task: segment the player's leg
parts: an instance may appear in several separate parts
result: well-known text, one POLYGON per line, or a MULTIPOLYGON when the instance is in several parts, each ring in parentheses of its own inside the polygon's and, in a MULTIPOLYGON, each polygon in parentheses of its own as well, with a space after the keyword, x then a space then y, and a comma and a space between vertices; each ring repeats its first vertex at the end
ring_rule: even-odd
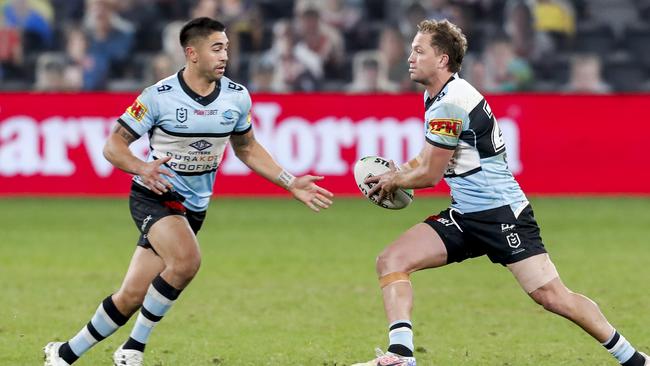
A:
POLYGON ((569 319, 597 340, 622 364, 626 366, 644 366, 649 361, 640 353, 622 336, 615 330, 602 313, 595 302, 583 295, 573 292, 566 287, 561 280, 554 265, 547 254, 540 254, 509 265, 508 267, 525 291, 539 304, 549 311, 569 319))
POLYGON ((122 285, 119 291, 103 300, 90 320, 76 335, 66 342, 62 343, 56 342, 51 343, 46 346, 45 365, 70 365, 96 344, 111 335, 128 320, 141 304, 149 285, 153 279, 163 268, 163 264, 160 258, 151 250, 137 247, 122 285))
POLYGON ((452 243, 450 238, 457 238, 460 244, 461 238, 461 232, 449 215, 449 211, 445 211, 438 216, 432 216, 423 223, 417 224, 404 233, 385 249, 377 258, 376 270, 379 278, 385 310, 389 326, 389 342, 388 353, 384 355, 378 353, 377 358, 361 365, 393 364, 400 366, 408 366, 415 365, 413 354, 414 349, 411 316, 413 301, 413 291, 409 277, 411 273, 423 269, 444 266, 450 261, 459 261, 463 259, 456 254, 450 255, 448 248, 452 243), (438 231, 443 232, 447 239, 447 244, 443 241, 438 231))
POLYGON ((171 307, 182 291, 189 283, 198 271, 200 264, 200 254, 198 242, 195 235, 186 218, 180 215, 170 215, 160 219, 153 224, 147 234, 148 240, 159 256, 164 264, 164 270, 151 280, 143 300, 136 322, 128 340, 116 351, 114 358, 115 364, 135 365, 140 363, 129 363, 128 358, 134 358, 141 362, 143 351, 153 328, 163 317, 171 307))

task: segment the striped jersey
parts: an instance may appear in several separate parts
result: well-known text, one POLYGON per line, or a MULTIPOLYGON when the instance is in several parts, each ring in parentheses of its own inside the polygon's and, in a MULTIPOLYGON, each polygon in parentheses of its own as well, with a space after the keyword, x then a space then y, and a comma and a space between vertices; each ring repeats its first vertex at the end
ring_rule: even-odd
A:
MULTIPOLYGON (((193 211, 206 211, 213 190, 216 174, 231 135, 243 134, 251 130, 250 115, 251 101, 250 94, 244 86, 233 82, 226 77, 221 77, 211 95, 201 96, 191 90, 183 79, 182 70, 176 74, 166 78, 144 90, 118 120, 120 124, 136 137, 147 134, 149 138, 149 151, 147 162, 168 156, 172 158, 163 166, 173 173, 173 177, 164 176, 173 186, 174 190, 185 198, 184 206, 193 211)), ((135 175, 134 182, 142 184, 141 179, 135 175)))
POLYGON ((425 136, 427 142, 441 148, 455 150, 444 174, 444 179, 451 189, 452 207, 464 213, 482 211, 507 205, 511 207, 516 216, 529 202, 507 166, 505 144, 496 119, 484 97, 465 80, 454 74, 447 82, 437 96, 429 96, 425 90, 425 136))

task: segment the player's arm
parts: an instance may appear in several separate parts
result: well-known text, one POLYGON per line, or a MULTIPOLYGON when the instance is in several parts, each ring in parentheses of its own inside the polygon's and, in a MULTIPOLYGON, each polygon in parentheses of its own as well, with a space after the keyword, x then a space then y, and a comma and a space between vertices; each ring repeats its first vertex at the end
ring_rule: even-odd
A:
POLYGON ((396 172, 393 182, 399 188, 411 188, 415 189, 432 187, 438 184, 443 177, 447 166, 454 153, 454 149, 441 148, 428 143, 427 142, 416 159, 414 164, 409 161, 411 168, 396 172))
POLYGON ((328 208, 332 203, 331 199, 333 194, 314 183, 323 179, 323 177, 307 175, 297 178, 287 172, 277 163, 263 146, 257 142, 254 136, 253 130, 249 129, 245 134, 232 134, 231 139, 232 147, 237 157, 247 166, 261 176, 270 181, 286 189, 292 193, 296 199, 302 202, 314 211, 318 211, 322 208, 328 208))
POLYGON ((397 170, 391 160, 390 165, 391 170, 387 173, 377 176, 370 177, 365 180, 365 183, 376 183, 368 193, 369 197, 379 193, 379 200, 390 195, 399 188, 416 189, 432 187, 438 184, 442 178, 445 170, 454 153, 454 149, 441 148, 427 143, 417 157, 411 160, 416 162, 405 169, 401 170, 397 170))
POLYGON ((174 175, 160 166, 170 160, 170 156, 147 163, 141 160, 134 155, 129 148, 129 145, 140 137, 135 135, 119 123, 116 123, 109 136, 105 144, 103 151, 104 157, 113 165, 119 169, 131 174, 140 176, 143 182, 149 189, 158 194, 161 194, 172 188, 171 184, 161 176, 161 174, 172 176, 174 175))

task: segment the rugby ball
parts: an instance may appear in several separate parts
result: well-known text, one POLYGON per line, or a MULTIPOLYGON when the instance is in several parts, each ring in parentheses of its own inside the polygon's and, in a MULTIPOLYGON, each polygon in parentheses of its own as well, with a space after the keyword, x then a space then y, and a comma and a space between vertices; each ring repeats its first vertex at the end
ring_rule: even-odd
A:
POLYGON ((401 209, 409 205, 413 199, 413 189, 397 189, 394 193, 392 200, 385 198, 379 203, 377 194, 372 197, 368 197, 368 193, 375 183, 366 184, 364 182, 366 178, 383 174, 390 171, 389 161, 381 157, 375 156, 369 156, 361 159, 355 163, 354 170, 354 177, 357 185, 363 195, 373 203, 381 207, 389 209, 401 209))

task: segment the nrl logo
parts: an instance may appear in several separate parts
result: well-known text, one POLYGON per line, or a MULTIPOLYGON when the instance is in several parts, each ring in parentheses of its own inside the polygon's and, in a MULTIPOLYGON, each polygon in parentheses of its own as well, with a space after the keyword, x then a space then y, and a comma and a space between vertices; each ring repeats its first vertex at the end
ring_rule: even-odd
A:
POLYGON ((199 151, 202 151, 214 145, 212 144, 207 141, 203 140, 200 140, 188 145, 199 151))
POLYGON ((176 118, 178 122, 182 123, 186 121, 187 119, 187 109, 185 108, 177 108, 176 111, 176 118))

